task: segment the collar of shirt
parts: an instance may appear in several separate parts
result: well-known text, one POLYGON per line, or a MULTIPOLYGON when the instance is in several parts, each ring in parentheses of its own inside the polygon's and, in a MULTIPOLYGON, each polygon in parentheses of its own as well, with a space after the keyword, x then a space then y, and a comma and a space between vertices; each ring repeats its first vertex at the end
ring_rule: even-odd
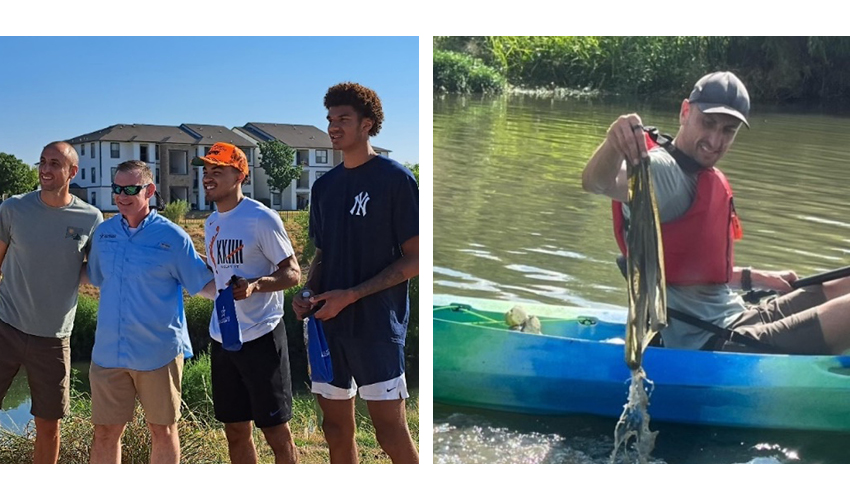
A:
MULTIPOLYGON (((155 209, 151 209, 147 216, 144 218, 136 229, 141 230, 151 222, 153 221, 157 214, 157 212, 155 209)), ((120 216, 121 222, 121 226, 124 230, 126 234, 129 234, 130 227, 128 222, 124 216, 120 216)))

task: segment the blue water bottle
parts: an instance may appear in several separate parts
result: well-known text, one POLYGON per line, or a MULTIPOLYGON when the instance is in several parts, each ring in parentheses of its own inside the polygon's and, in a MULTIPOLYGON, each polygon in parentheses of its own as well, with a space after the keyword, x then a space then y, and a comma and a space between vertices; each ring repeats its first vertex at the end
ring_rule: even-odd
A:
POLYGON ((215 301, 215 305, 222 341, 222 346, 225 350, 232 351, 239 351, 242 346, 242 336, 237 317, 233 292, 233 288, 235 281, 235 275, 229 285, 224 289, 219 291, 218 296, 215 301))

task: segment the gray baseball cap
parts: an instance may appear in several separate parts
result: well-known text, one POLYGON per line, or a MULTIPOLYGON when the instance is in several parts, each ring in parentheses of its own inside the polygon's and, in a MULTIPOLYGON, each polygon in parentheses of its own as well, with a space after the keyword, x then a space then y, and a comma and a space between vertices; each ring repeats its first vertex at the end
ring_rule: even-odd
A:
POLYGON ((703 76, 695 85, 688 99, 691 104, 696 104, 700 111, 707 114, 718 113, 730 115, 739 119, 749 128, 747 119, 750 111, 750 101, 748 93, 744 85, 735 74, 728 72, 716 72, 703 76))

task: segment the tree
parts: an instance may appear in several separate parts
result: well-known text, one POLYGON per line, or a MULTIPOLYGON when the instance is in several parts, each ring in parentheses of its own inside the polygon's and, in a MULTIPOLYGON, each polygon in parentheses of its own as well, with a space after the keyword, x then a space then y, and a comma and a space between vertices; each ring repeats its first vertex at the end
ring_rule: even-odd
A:
POLYGON ((29 192, 36 188, 38 184, 38 171, 13 155, 0 152, 0 195, 4 198, 18 194, 29 192))
POLYGON ((258 143, 262 159, 260 165, 266 172, 268 176, 268 185, 272 188, 282 192, 295 180, 300 178, 302 173, 302 165, 294 165, 295 154, 295 150, 282 142, 275 140, 258 143))
POLYGON ((405 163, 404 166, 410 170, 414 175, 418 185, 419 179, 419 163, 415 164, 405 163))

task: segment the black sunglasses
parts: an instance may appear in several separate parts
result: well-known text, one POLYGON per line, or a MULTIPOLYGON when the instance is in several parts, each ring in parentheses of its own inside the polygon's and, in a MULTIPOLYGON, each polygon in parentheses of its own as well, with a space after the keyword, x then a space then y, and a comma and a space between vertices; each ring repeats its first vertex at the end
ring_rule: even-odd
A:
POLYGON ((123 191, 126 195, 133 196, 138 194, 142 190, 146 188, 150 184, 141 185, 137 185, 121 186, 114 183, 111 186, 113 194, 118 195, 123 191))

